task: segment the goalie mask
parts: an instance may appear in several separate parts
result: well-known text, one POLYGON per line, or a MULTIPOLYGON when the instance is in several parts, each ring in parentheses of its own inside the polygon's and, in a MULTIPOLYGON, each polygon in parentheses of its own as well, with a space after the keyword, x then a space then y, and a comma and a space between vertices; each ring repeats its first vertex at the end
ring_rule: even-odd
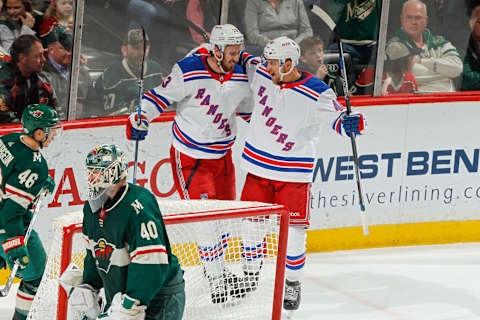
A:
POLYGON ((128 168, 128 162, 124 152, 118 147, 114 145, 109 145, 105 144, 95 148, 87 155, 86 162, 86 170, 88 178, 88 195, 87 197, 93 213, 94 212, 101 208, 109 196, 107 191, 113 186, 117 184, 127 176, 128 168))
POLYGON ((244 37, 242 33, 234 26, 230 24, 225 24, 223 25, 215 25, 212 30, 210 37, 211 51, 212 55, 216 58, 218 66, 223 73, 226 73, 223 68, 221 63, 224 57, 224 51, 227 45, 240 45, 242 51, 244 48, 244 37), (214 52, 215 45, 217 46, 222 56, 217 57, 214 52))
POLYGON ((292 40, 285 36, 281 36, 270 41, 265 47, 263 53, 263 60, 278 60, 280 64, 280 68, 282 68, 287 60, 291 60, 292 64, 291 69, 284 73, 279 70, 280 74, 280 81, 282 81, 285 76, 292 72, 297 65, 300 57, 300 49, 296 42, 292 40))

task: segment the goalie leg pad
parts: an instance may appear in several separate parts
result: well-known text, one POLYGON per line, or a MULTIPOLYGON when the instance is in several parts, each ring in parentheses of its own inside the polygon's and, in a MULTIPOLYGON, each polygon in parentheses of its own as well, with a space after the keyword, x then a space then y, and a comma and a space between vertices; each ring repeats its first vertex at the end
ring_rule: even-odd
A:
POLYGON ((100 312, 100 308, 98 294, 94 288, 87 284, 82 284, 72 288, 69 293, 68 301, 69 307, 75 313, 87 317, 87 319, 96 319, 100 312))

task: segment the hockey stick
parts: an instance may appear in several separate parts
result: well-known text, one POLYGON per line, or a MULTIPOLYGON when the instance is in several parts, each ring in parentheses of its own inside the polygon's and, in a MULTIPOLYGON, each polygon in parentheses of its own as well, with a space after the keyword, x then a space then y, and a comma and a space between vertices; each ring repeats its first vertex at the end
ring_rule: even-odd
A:
MULTIPOLYGON (((40 194, 35 203, 32 218, 29 225, 24 238, 25 247, 26 246, 36 220, 38 216, 43 198, 46 192, 42 190, 40 194)), ((4 287, 0 289, 0 297, 4 297, 8 295, 19 267, 19 262, 16 260, 12 269, 9 277, 4 287)))
MULTIPOLYGON (((312 5, 311 12, 317 15, 335 34, 335 41, 337 41, 339 50, 340 68, 343 79, 343 86, 344 92, 347 111, 347 115, 351 115, 351 108, 349 94, 348 82, 346 68, 345 64, 343 47, 338 28, 329 15, 322 9, 316 5, 312 5)), ((358 159, 358 155, 355 137, 355 134, 351 133, 350 138, 352 149, 354 163, 356 182, 359 195, 359 202, 361 213, 361 221, 363 229, 363 232, 365 236, 369 235, 368 225, 366 219, 366 214, 360 180, 360 176, 358 159)))
MULTIPOLYGON (((146 49, 146 37, 144 28, 142 27, 141 26, 143 41, 143 51, 141 68, 141 72, 139 81, 139 98, 138 105, 137 124, 140 125, 141 123, 141 103, 143 91, 143 86, 144 68, 146 49)), ((136 140, 135 146, 134 157, 133 181, 133 184, 136 184, 136 178, 137 164, 138 156, 139 140, 136 140)))

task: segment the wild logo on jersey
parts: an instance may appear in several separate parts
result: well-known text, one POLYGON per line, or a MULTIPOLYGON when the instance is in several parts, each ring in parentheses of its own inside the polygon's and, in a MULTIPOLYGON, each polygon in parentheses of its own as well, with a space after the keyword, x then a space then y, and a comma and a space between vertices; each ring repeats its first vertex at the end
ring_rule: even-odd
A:
POLYGON ((107 273, 108 273, 111 264, 111 260, 110 259, 114 250, 115 250, 115 246, 112 244, 108 243, 105 239, 101 238, 94 247, 94 253, 97 264, 98 269, 99 269, 107 273))
POLYGON ((222 118, 224 113, 217 113, 218 106, 220 105, 210 104, 210 100, 211 96, 210 94, 205 94, 207 89, 203 88, 198 90, 196 95, 193 99, 201 99, 200 105, 205 106, 210 106, 205 114, 213 116, 212 122, 215 124, 219 124, 217 129, 225 131, 227 137, 231 135, 231 129, 228 123, 228 118, 222 118))
POLYGON ((281 132, 282 126, 278 124, 276 124, 277 118, 269 115, 273 111, 273 107, 266 105, 268 97, 265 93, 266 87, 260 86, 258 93, 258 96, 262 98, 257 102, 265 107, 261 115, 267 118, 265 125, 273 129, 269 132, 276 137, 275 142, 279 143, 284 144, 282 151, 290 151, 295 144, 295 142, 287 141, 288 135, 287 133, 281 132))

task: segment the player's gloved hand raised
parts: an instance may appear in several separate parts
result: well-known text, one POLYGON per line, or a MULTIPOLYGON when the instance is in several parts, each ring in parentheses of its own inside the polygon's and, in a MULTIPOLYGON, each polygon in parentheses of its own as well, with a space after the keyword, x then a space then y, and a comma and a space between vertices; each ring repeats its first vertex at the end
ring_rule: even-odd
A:
POLYGON ((28 251, 24 243, 24 236, 19 236, 14 238, 9 239, 4 242, 2 242, 2 246, 6 254, 8 261, 13 265, 17 260, 21 269, 25 268, 28 265, 29 261, 28 255, 28 251))
POLYGON ((342 126, 344 131, 346 135, 350 136, 350 133, 357 134, 361 134, 361 130, 362 132, 366 127, 366 121, 363 115, 359 113, 353 113, 353 112, 349 115, 348 115, 344 112, 341 117, 342 126))
POLYGON ((140 118, 140 122, 139 124, 138 117, 138 111, 134 111, 136 112, 131 113, 128 119, 126 130, 127 139, 132 140, 144 140, 146 136, 148 133, 149 122, 147 118, 143 115, 142 114, 140 118))
POLYGON ((47 194, 52 194, 54 192, 55 186, 55 182, 53 178, 49 175, 48 175, 46 180, 44 184, 42 189, 46 191, 47 194))
POLYGON ((107 312, 101 315, 96 319, 101 320, 144 320, 146 315, 146 306, 140 305, 140 301, 136 299, 132 298, 125 294, 117 292, 112 300, 111 306, 107 312))

